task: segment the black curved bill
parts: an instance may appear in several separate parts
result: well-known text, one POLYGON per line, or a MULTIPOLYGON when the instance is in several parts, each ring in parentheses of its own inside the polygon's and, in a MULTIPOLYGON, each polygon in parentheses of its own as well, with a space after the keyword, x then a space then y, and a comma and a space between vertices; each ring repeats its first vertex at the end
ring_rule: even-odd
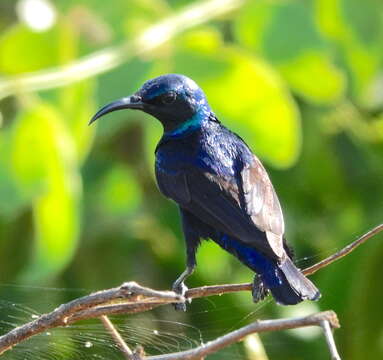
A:
POLYGON ((137 96, 130 96, 115 101, 106 105, 103 107, 93 116, 88 125, 92 124, 95 121, 99 118, 106 114, 117 110, 126 109, 143 109, 143 105, 144 105, 137 96))

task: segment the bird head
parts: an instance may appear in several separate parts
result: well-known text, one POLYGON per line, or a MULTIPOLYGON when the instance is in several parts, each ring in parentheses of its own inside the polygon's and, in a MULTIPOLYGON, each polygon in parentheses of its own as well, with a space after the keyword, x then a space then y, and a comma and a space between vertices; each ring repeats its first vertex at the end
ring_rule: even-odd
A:
POLYGON ((93 117, 90 122, 91 123, 106 114, 117 110, 126 109, 135 109, 143 111, 157 118, 162 124, 166 133, 175 134, 197 126, 210 115, 210 108, 208 104, 204 93, 193 80, 183 75, 175 74, 169 74, 157 77, 148 81, 134 94, 110 103, 99 110, 93 117))

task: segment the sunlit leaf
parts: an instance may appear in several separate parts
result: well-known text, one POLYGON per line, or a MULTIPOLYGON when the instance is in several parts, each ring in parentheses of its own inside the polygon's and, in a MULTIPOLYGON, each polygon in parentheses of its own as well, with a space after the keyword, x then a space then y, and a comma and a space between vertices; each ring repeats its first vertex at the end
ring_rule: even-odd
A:
POLYGON ((170 8, 166 0, 130 0, 126 18, 124 23, 124 27, 125 31, 128 36, 135 36, 141 31, 145 30, 149 26, 170 13, 170 8))
POLYGON ((203 269, 203 276, 209 281, 218 281, 218 279, 224 278, 230 275, 230 262, 232 259, 230 255, 222 250, 218 245, 211 241, 207 242, 203 242, 199 249, 197 258, 198 262, 203 269), (215 259, 212 263, 211 259, 215 259))
POLYGON ((79 205, 79 179, 71 178, 72 184, 58 183, 59 179, 56 180, 57 183, 46 193, 35 200, 33 208, 36 237, 35 257, 31 267, 25 275, 25 278, 29 280, 38 279, 52 276, 58 271, 62 270, 65 265, 70 261, 76 248, 79 235, 79 205))
POLYGON ((83 161, 88 153, 94 136, 95 126, 88 126, 89 121, 95 112, 95 94, 93 81, 88 80, 63 88, 60 92, 60 110, 61 110, 69 129, 75 143, 76 151, 79 162, 83 161))
POLYGON ((248 360, 269 360, 260 337, 258 334, 253 334, 246 336, 244 340, 244 344, 248 360))
POLYGON ((11 137, 8 130, 7 132, 3 131, 0 135, 0 199, 1 197, 0 206, 0 213, 4 215, 10 215, 14 214, 16 210, 26 203, 27 197, 23 196, 21 191, 16 185, 11 173, 10 168, 11 167, 10 162, 10 147, 11 137))
POLYGON ((256 153, 277 167, 287 167, 293 164, 299 154, 301 143, 300 119, 298 109, 283 82, 275 71, 262 60, 235 47, 223 46, 214 32, 203 31, 187 34, 181 40, 183 47, 175 56, 175 71, 183 73, 195 79, 204 90, 212 107, 222 121, 246 140, 256 153), (198 48, 197 44, 201 44, 198 48))
POLYGON ((20 24, 12 27, 0 37, 0 71, 7 74, 15 74, 39 70, 51 66, 57 65, 59 61, 58 56, 59 47, 58 36, 58 28, 53 28, 49 31, 37 33, 20 24))
MULTIPOLYGON (((13 137, 11 145, 11 170, 21 190, 31 199, 36 195, 45 191, 48 185, 48 180, 46 177, 46 172, 48 157, 54 156, 50 149, 54 146, 52 137, 44 134, 47 130, 46 124, 50 122, 50 113, 47 114, 45 108, 42 110, 24 112, 19 118, 13 129, 13 137), (46 123, 42 122, 42 117, 46 123)), ((52 164, 55 161, 51 160, 52 164)))
POLYGON ((102 206, 102 211, 111 215, 121 215, 126 216, 137 208, 141 201, 141 190, 129 168, 120 165, 112 168, 105 176, 104 180, 100 186, 100 191, 98 194, 98 201, 102 206))
POLYGON ((77 55, 79 46, 79 38, 78 29, 66 18, 62 18, 57 25, 57 41, 60 45, 58 49, 58 57, 60 64, 65 64, 69 62, 74 61, 77 55))
MULTIPOLYGON (((110 102, 132 94, 142 85, 142 83, 150 78, 149 73, 152 67, 152 63, 143 61, 139 59, 133 59, 122 66, 99 77, 97 89, 98 91, 98 99, 100 107, 110 102)), ((97 121, 98 132, 98 136, 107 138, 127 125, 129 120, 141 118, 143 114, 131 111, 117 111, 111 115, 97 121)))
POLYGON ((383 255, 383 248, 382 243, 378 241, 373 244, 368 244, 368 248, 362 250, 363 252, 356 262, 356 267, 361 270, 356 273, 350 292, 347 297, 346 307, 347 311, 344 318, 344 326, 354 329, 345 339, 344 356, 352 360, 357 360, 364 356, 367 348, 369 356, 373 358, 380 358, 382 353, 381 342, 382 326, 381 317, 376 315, 381 313, 381 298, 383 295, 383 288, 379 286, 381 279, 381 259, 383 255))
POLYGON ((148 119, 145 125, 144 141, 145 145, 146 157, 150 165, 150 170, 153 171, 153 176, 154 174, 155 151, 156 146, 160 139, 162 135, 163 131, 161 124, 154 119, 148 119))
POLYGON ((316 27, 310 2, 294 1, 278 1, 272 2, 263 0, 255 2, 250 2, 242 9, 236 24, 236 33, 239 40, 248 47, 268 60, 277 68, 293 90, 298 94, 303 96, 309 101, 321 104, 337 101, 344 94, 345 82, 344 75, 334 64, 324 41, 316 27))
POLYGON ((378 9, 378 1, 372 0, 368 0, 361 2, 357 0, 315 0, 315 13, 318 24, 323 34, 336 43, 342 54, 342 59, 346 64, 353 87, 353 93, 364 103, 368 105, 369 103, 366 92, 369 86, 378 72, 381 60, 383 56, 381 49, 381 45, 383 37, 383 28, 378 9))
POLYGON ((79 229, 79 203, 81 191, 81 184, 77 172, 74 149, 74 145, 61 119, 53 107, 40 103, 33 104, 21 114, 13 130, 13 142, 11 150, 13 175, 19 188, 30 197, 33 202, 33 212, 36 236, 35 253, 33 261, 24 277, 29 280, 52 275, 63 268, 71 258, 76 247, 79 229))
POLYGON ((77 54, 79 37, 76 28, 66 18, 62 18, 53 28, 42 32, 35 32, 29 28, 22 24, 15 25, 2 34, 0 38, 0 71, 11 75, 40 70, 48 67, 59 66, 74 60, 77 54))
POLYGON ((314 51, 307 51, 302 55, 293 60, 277 66, 278 69, 294 91, 304 96, 309 100, 320 104, 331 103, 340 99, 344 92, 345 88, 345 82, 344 75, 334 66, 329 57, 314 51))

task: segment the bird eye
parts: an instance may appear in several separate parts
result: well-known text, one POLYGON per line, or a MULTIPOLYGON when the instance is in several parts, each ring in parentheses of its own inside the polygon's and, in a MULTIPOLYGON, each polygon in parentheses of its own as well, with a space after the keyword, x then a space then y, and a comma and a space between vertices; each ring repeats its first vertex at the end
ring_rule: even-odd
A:
POLYGON ((161 99, 162 103, 166 105, 172 104, 176 99, 177 96, 175 92, 171 91, 162 96, 161 99))

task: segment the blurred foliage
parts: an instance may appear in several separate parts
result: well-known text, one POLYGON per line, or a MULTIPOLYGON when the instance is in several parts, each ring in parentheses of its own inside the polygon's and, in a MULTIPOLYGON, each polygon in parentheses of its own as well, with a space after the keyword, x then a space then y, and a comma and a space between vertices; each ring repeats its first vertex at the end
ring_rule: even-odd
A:
MULTIPOLYGON (((180 11, 193 1, 137 0, 107 2, 99 0, 19 0, 0 2, 0 82, 13 81, 14 94, 0 101, 0 278, 1 282, 55 287, 96 289, 110 287, 129 279, 158 288, 168 288, 184 265, 184 249, 177 208, 158 193, 153 176, 153 152, 162 130, 155 120, 136 112, 119 112, 99 121, 96 140, 93 135, 97 126, 87 127, 88 118, 103 104, 134 92, 145 80, 166 72, 184 73, 197 81, 205 91, 212 106, 222 122, 242 136, 267 166, 282 203, 287 223, 287 238, 295 245, 299 267, 304 267, 332 253, 382 220, 383 148, 383 6, 379 0, 248 0, 237 10, 182 33, 150 52, 132 54, 124 64, 97 76, 63 86, 50 85, 50 90, 35 91, 18 85, 18 76, 54 69, 59 73, 63 66, 108 47, 133 40, 154 23, 180 11)), ((262 307, 252 304, 249 294, 236 294, 206 301, 195 301, 187 314, 156 311, 147 318, 183 321, 197 327, 205 340, 259 317, 290 316, 308 311, 334 309, 340 317, 342 329, 336 332, 341 354, 348 360, 364 358, 379 359, 383 354, 381 259, 383 255, 383 244, 375 239, 340 262, 313 277, 323 294, 322 299, 311 307, 303 304, 287 310, 270 303, 262 307)), ((251 280, 251 273, 212 243, 204 243, 198 254, 199 269, 189 282, 189 286, 251 280)), ((274 333, 260 336, 270 359, 323 359, 327 350, 319 333, 274 333)), ((265 355, 256 355, 253 340, 235 346, 236 358, 263 359, 265 355)), ((12 301, 39 308, 42 296, 15 296, 12 301)), ((73 294, 63 291, 43 311, 72 298, 73 294)), ((231 349, 211 358, 234 358, 231 349)), ((74 358, 70 351, 59 358, 74 358)), ((10 296, 4 289, 0 298, 10 296)), ((66 344, 72 340, 62 335, 66 344)))

